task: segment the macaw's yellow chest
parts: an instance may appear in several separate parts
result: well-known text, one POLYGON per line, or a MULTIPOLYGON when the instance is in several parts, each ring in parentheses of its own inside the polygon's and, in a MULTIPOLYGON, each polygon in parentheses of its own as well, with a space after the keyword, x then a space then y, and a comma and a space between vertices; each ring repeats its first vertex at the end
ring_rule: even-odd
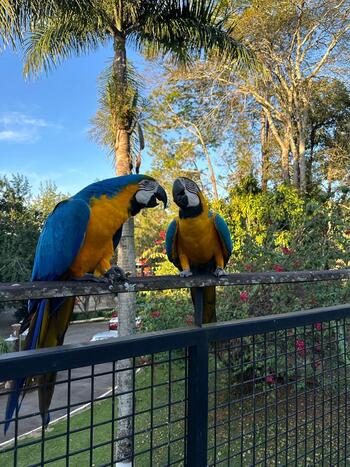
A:
POLYGON ((221 244, 212 217, 208 217, 207 213, 204 213, 194 218, 179 219, 178 248, 183 251, 193 265, 199 265, 208 263, 221 248, 221 244))
POLYGON ((108 269, 110 260, 114 254, 113 239, 114 235, 128 218, 130 216, 129 211, 130 201, 133 195, 137 190, 137 185, 131 185, 111 199, 105 196, 93 199, 90 204, 91 207, 90 216, 84 241, 82 246, 70 269, 70 273, 76 277, 80 277, 89 272, 94 272, 102 262, 106 266, 99 269, 108 269))

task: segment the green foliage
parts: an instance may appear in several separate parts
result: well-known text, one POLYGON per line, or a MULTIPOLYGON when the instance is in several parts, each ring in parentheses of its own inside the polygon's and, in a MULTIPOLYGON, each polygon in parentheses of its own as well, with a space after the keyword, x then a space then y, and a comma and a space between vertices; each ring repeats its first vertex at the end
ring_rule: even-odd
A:
POLYGON ((164 292, 160 293, 152 293, 138 294, 138 316, 140 316, 142 323, 142 331, 154 331, 185 327, 193 324, 193 306, 188 294, 175 294, 177 293, 168 294, 164 292))
POLYGON ((22 176, 18 175, 14 175, 11 180, 5 177, 0 178, 0 281, 5 282, 11 282, 28 280, 30 276, 36 244, 39 235, 40 219, 40 214, 30 205, 30 188, 27 180, 22 176))
POLYGON ((39 217, 42 224, 48 216, 53 210, 57 204, 68 197, 69 195, 58 191, 56 184, 51 181, 47 181, 40 184, 39 191, 38 195, 33 198, 31 204, 36 211, 39 217))
POLYGON ((4 339, 0 338, 0 355, 3 354, 8 353, 10 352, 10 348, 8 344, 4 339))
MULTIPOLYGON (((37 241, 39 237, 41 228, 44 221, 53 208, 61 199, 65 197, 62 193, 58 193, 55 185, 49 182, 41 186, 39 193, 36 197, 32 196, 31 189, 27 179, 20 175, 14 175, 10 178, 4 177, 0 177, 0 282, 13 282, 26 281, 30 279, 37 241)), ((17 305, 22 311, 26 306, 22 303, 17 305)))

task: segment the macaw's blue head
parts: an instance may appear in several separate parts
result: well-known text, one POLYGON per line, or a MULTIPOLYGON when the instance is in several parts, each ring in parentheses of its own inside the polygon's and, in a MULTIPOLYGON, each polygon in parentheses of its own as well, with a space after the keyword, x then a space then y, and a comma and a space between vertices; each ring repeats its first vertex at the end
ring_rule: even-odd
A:
POLYGON ((164 189, 156 180, 151 177, 144 175, 137 175, 141 178, 138 182, 138 189, 135 194, 131 202, 131 215, 135 215, 143 208, 151 208, 157 206, 158 204, 157 200, 162 201, 164 205, 164 210, 167 206, 167 197, 166 193, 164 189))
POLYGON ((82 199, 89 203, 93 199, 98 199, 104 196, 112 198, 126 190, 130 195, 130 199, 128 199, 130 215, 134 215, 144 208, 149 208, 157 206, 157 200, 162 201, 165 209, 167 202, 167 196, 163 187, 153 178, 146 175, 134 174, 121 176, 99 181, 89 185, 72 197, 76 199, 82 199))

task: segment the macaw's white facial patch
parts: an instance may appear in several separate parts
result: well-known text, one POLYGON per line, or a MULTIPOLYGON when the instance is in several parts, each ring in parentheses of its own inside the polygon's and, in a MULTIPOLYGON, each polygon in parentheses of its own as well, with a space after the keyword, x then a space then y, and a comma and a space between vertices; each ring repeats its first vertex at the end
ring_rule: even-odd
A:
POLYGON ((144 206, 147 206, 151 198, 154 194, 154 191, 145 190, 141 189, 142 190, 137 191, 135 198, 138 203, 144 206))
POLYGON ((200 200, 198 195, 195 193, 193 193, 185 189, 185 193, 187 197, 188 201, 188 206, 186 207, 195 207, 199 205, 200 204, 200 200))

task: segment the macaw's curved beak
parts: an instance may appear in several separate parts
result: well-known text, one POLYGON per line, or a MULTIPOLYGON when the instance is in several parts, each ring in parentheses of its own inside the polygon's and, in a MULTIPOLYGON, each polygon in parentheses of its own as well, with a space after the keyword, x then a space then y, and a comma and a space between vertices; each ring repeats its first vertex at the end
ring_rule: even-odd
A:
POLYGON ((165 190, 164 189, 161 185, 158 185, 157 191, 155 193, 156 198, 161 201, 162 201, 164 205, 164 209, 166 209, 167 205, 167 195, 165 190))
POLYGON ((183 183, 178 179, 176 179, 173 184, 173 187, 172 192, 174 201, 180 208, 184 209, 186 208, 188 204, 188 200, 183 183))

